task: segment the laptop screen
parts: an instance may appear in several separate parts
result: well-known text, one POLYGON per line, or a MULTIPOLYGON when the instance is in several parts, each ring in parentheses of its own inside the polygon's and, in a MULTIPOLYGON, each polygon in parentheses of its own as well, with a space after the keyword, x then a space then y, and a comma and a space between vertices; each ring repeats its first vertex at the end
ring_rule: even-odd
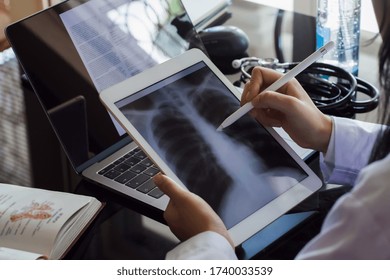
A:
POLYGON ((103 90, 157 64, 161 63, 186 51, 193 46, 205 50, 180 0, 68 0, 7 27, 6 31, 9 41, 45 111, 71 163, 76 171, 80 172, 93 163, 102 159, 131 141, 124 131, 101 104, 98 94, 103 90))

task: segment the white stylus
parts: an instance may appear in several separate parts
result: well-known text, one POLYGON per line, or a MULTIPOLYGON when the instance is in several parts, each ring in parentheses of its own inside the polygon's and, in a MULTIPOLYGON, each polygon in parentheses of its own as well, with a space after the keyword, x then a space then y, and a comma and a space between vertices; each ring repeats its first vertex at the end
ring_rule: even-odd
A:
MULTIPOLYGON (((262 92, 271 91, 275 91, 282 87, 285 84, 296 76, 320 58, 333 48, 335 43, 331 41, 327 43, 327 44, 320 48, 305 59, 284 75, 277 80, 262 92)), ((248 112, 254 107, 252 102, 248 102, 241 107, 224 120, 221 125, 217 129, 218 132, 225 128, 229 126, 235 122, 248 112)))

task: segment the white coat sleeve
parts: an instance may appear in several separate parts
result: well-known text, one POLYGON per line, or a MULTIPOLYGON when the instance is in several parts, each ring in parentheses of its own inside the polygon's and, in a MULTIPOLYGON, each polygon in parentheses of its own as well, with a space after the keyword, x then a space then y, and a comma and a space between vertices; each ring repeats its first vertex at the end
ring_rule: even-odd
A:
POLYGON ((321 153, 320 163, 322 172, 324 176, 325 182, 343 185, 354 185, 356 179, 361 169, 367 165, 376 139, 379 131, 384 128, 382 125, 370 123, 344 118, 333 117, 333 128, 328 150, 325 156, 321 153))
POLYGON ((233 260, 237 258, 233 249, 229 242, 221 235, 215 232, 208 231, 199 234, 183 242, 167 253, 166 258, 168 260, 179 260, 177 259, 186 260, 222 260, 231 259, 233 260))
POLYGON ((390 210, 390 189, 389 185, 390 177, 390 155, 384 159, 371 164, 362 170, 356 181, 354 188, 347 194, 341 197, 335 204, 328 214, 318 235, 305 246, 298 255, 296 259, 390 259, 390 221, 388 217, 390 210))
POLYGON ((349 184, 355 186, 352 190, 338 200, 328 214, 322 226, 320 233, 304 247, 296 258, 300 259, 390 259, 390 222, 388 215, 390 208, 390 189, 388 183, 390 179, 390 156, 367 166, 378 132, 385 127, 380 125, 361 122, 354 120, 339 118, 333 118, 334 126, 329 147, 326 156, 322 158, 322 170, 327 181, 342 184, 349 184))

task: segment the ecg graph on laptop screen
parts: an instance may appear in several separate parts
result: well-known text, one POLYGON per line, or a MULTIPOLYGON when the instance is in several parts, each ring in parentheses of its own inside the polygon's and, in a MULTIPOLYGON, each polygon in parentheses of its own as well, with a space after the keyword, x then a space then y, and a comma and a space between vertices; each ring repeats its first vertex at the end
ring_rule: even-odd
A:
POLYGON ((201 41, 194 30, 191 22, 180 1, 152 0, 69 0, 56 5, 12 25, 7 30, 7 35, 22 66, 57 134, 70 161, 76 170, 80 171, 111 153, 132 140, 117 127, 98 98, 100 90, 127 78, 188 50, 190 44, 205 51, 201 41), (66 141, 60 136, 67 133, 70 124, 74 127, 86 128, 87 140, 82 142, 66 141), (73 100, 81 100, 85 104, 64 111, 62 118, 70 120, 65 127, 50 116, 51 112, 70 104, 74 104, 73 100), (82 120, 66 113, 80 107, 80 111, 76 114, 85 116, 85 124, 81 124, 82 120), (80 148, 88 150, 83 157, 78 156, 80 148))
POLYGON ((201 62, 154 85, 132 95, 116 103, 116 105, 130 122, 183 183, 190 190, 204 198, 217 212, 229 228, 231 227, 304 179, 308 176, 301 168, 261 125, 248 115, 244 117, 222 132, 215 130, 228 115, 239 107, 238 100, 204 63, 201 62), (231 205, 240 205, 239 211, 231 205))

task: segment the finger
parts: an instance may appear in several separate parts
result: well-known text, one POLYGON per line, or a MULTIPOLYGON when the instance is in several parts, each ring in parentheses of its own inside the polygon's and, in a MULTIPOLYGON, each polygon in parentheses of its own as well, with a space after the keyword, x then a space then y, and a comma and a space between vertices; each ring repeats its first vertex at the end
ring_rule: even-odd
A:
POLYGON ((259 85, 258 92, 260 92, 280 78, 283 74, 279 72, 272 69, 261 67, 256 67, 252 70, 251 83, 259 85))
POLYGON ((251 101, 263 90, 282 76, 282 74, 276 71, 267 68, 261 67, 255 67, 251 73, 251 78, 249 82, 245 85, 243 93, 241 100, 241 106, 250 101, 251 101))
POLYGON ((248 98, 249 90, 250 86, 250 82, 247 82, 244 87, 242 95, 241 94, 240 105, 242 106, 249 101, 248 98))
POLYGON ((284 116, 283 114, 275 110, 269 109, 260 109, 256 111, 256 113, 255 118, 263 125, 267 127, 281 127, 283 122, 284 116))
POLYGON ((171 198, 163 214, 164 219, 166 220, 169 226, 173 226, 178 218, 179 217, 178 214, 176 206, 173 200, 171 198))
POLYGON ((243 93, 241 97, 241 106, 248 102, 249 102, 254 99, 253 98, 259 94, 260 90, 260 85, 258 82, 254 82, 250 81, 246 83, 243 93))
POLYGON ((250 80, 247 84, 246 86, 247 88, 247 92, 246 96, 247 102, 251 101, 255 96, 259 94, 261 86, 263 82, 262 71, 261 73, 260 67, 255 67, 252 71, 250 80))
POLYGON ((172 199, 175 199, 182 196, 186 191, 178 185, 178 184, 168 177, 162 174, 157 174, 153 179, 157 187, 165 194, 172 199))
POLYGON ((279 111, 283 113, 291 112, 296 106, 297 102, 301 102, 297 98, 287 95, 275 92, 264 92, 252 99, 252 103, 255 108, 266 109, 271 109, 279 111))

